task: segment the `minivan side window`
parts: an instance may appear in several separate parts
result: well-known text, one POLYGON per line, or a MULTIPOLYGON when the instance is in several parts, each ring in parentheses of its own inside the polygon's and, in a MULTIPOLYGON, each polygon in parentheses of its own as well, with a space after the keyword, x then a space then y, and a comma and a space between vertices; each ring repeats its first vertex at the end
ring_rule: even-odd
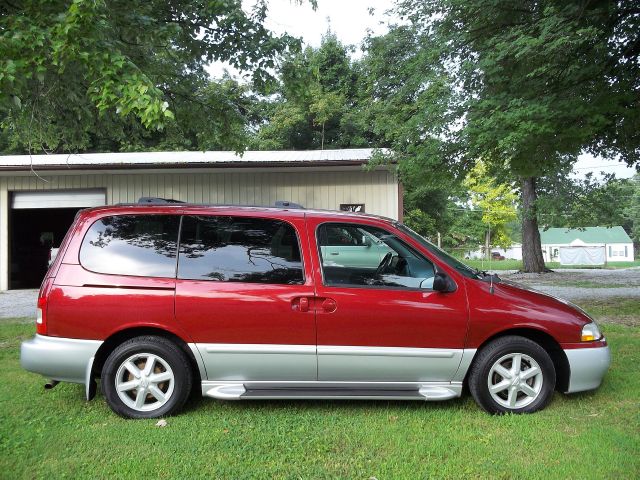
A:
POLYGON ((435 269, 433 265, 395 235, 380 228, 361 224, 326 223, 319 226, 317 230, 317 239, 320 253, 324 284, 330 286, 375 287, 410 288, 432 289, 435 269))
POLYGON ((109 274, 157 277, 175 277, 176 255, 180 217, 175 215, 119 215, 101 218, 91 225, 83 240, 80 251, 80 262, 83 267, 93 272, 109 274))
POLYGON ((224 216, 184 216, 182 224, 178 268, 178 278, 183 279, 272 284, 304 284, 304 277, 299 242, 294 228, 288 223, 274 219, 224 216))

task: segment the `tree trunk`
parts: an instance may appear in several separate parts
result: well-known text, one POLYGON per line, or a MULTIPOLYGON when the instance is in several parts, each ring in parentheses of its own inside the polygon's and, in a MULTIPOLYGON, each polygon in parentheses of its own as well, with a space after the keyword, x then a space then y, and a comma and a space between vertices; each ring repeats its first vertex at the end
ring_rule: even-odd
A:
POLYGON ((522 246, 523 268, 524 272, 530 272, 541 273, 546 271, 541 245, 541 241, 537 219, 537 211, 536 202, 537 198, 536 189, 536 180, 533 176, 522 179, 522 186, 521 197, 523 210, 522 225, 522 246))

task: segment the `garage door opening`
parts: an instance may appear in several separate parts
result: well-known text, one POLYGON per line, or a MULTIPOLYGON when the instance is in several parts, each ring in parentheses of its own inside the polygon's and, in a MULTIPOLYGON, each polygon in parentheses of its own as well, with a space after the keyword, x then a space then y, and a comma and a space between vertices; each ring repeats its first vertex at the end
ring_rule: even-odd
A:
POLYGON ((59 247, 79 208, 56 208, 54 209, 28 209, 12 210, 10 220, 11 239, 10 244, 11 271, 9 288, 13 289, 28 288, 39 288, 47 270, 51 248, 59 247))
POLYGON ((86 191, 59 191, 13 192, 9 220, 9 252, 10 258, 9 289, 39 288, 48 268, 51 249, 59 247, 77 212, 83 208, 105 204, 105 191, 88 190, 86 191))

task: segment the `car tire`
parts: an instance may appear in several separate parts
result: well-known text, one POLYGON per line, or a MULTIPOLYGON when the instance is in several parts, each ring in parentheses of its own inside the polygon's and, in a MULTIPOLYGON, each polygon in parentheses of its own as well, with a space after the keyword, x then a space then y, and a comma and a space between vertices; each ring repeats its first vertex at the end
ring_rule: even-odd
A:
POLYGON ((556 379, 556 374, 553 362, 546 350, 535 342, 524 337, 511 335, 498 338, 482 348, 473 364, 468 377, 468 385, 471 393, 477 404, 489 413, 496 414, 512 413, 516 414, 536 412, 546 407, 553 395, 556 379))
POLYGON ((113 350, 107 359, 102 369, 101 382, 102 390, 111 409, 119 415, 128 418, 155 418, 175 414, 182 408, 191 391, 193 376, 189 359, 183 350, 166 338, 154 336, 141 336, 126 341, 113 350))

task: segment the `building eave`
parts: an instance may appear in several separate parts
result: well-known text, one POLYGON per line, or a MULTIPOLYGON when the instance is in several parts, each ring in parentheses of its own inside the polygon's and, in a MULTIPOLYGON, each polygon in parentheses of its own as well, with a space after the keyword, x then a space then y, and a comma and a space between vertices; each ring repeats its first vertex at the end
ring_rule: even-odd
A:
POLYGON ((202 169, 230 169, 273 168, 301 168, 326 167, 356 167, 368 164, 368 160, 349 160, 347 161, 316 161, 294 162, 236 162, 214 163, 192 163, 188 162, 176 163, 141 164, 111 164, 107 163, 74 165, 62 164, 55 164, 27 166, 0 165, 0 172, 28 172, 33 170, 38 171, 75 171, 80 170, 93 171, 116 170, 149 170, 202 169))
MULTIPOLYGON (((308 167, 347 166, 360 166, 368 163, 376 150, 368 148, 363 149, 314 150, 308 151, 248 151, 241 154, 227 151, 183 152, 132 152, 40 155, 10 155, 0 156, 0 172, 68 170, 95 170, 164 169, 235 168, 239 169, 248 168, 308 167)), ((379 150, 386 154, 387 150, 379 150)))

